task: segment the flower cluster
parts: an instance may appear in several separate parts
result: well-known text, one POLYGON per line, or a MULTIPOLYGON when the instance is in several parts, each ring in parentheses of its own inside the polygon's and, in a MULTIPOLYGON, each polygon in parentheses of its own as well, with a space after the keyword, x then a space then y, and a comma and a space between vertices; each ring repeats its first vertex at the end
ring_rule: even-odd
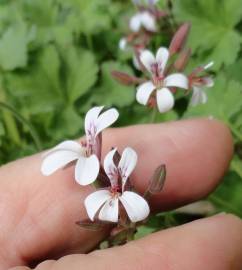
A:
MULTIPOLYGON (((75 141, 68 140, 61 143, 45 153, 41 168, 41 172, 46 176, 50 175, 59 169, 64 168, 69 164, 75 165, 75 169, 74 178, 76 182, 82 186, 97 183, 99 189, 88 195, 85 201, 85 206, 88 216, 92 222, 109 222, 121 224, 126 224, 139 222, 144 220, 148 217, 150 210, 148 203, 145 198, 137 193, 131 183, 131 175, 136 165, 138 159, 136 151, 130 147, 125 148, 121 156, 116 148, 112 149, 105 157, 103 167, 101 163, 102 143, 102 131, 114 123, 117 119, 119 115, 118 111, 113 108, 102 113, 103 107, 95 107, 87 112, 85 119, 85 130, 86 136, 84 140, 79 143, 75 141)), ((160 181, 160 177, 156 175, 156 181, 160 181)), ((161 171, 164 172, 164 166, 161 171)), ((153 189, 151 184, 150 190, 153 189)))
MULTIPOLYGON (((112 108, 103 112, 104 106, 91 108, 87 113, 85 119, 85 139, 80 142, 66 140, 44 154, 41 170, 43 174, 47 176, 67 166, 74 165, 74 179, 79 185, 84 186, 92 184, 96 190, 87 196, 84 202, 85 208, 89 219, 77 222, 80 226, 85 227, 112 224, 117 224, 111 233, 120 232, 124 235, 124 241, 128 240, 128 235, 135 233, 136 224, 143 224, 151 212, 148 202, 150 196, 161 191, 164 185, 166 174, 166 166, 163 164, 156 168, 145 193, 140 195, 133 186, 132 175, 138 160, 137 152, 130 147, 126 147, 120 155, 117 148, 112 148, 104 158, 102 164, 102 132, 119 118, 119 113, 116 109, 112 108)), ((121 71, 112 71, 113 77, 121 83, 136 86, 136 99, 138 103, 157 109, 162 114, 174 108, 176 92, 181 90, 185 93, 192 92, 191 106, 206 102, 207 98, 204 88, 213 86, 213 78, 207 74, 207 70, 212 66, 213 62, 196 68, 187 75, 185 71, 191 55, 191 49, 185 47, 186 41, 190 28, 189 23, 184 23, 173 36, 169 48, 161 46, 155 54, 147 49, 152 36, 159 31, 159 19, 167 15, 156 7, 157 0, 133 0, 138 12, 130 18, 129 24, 130 34, 120 40, 119 47, 123 50, 131 48, 134 54, 133 61, 136 68, 144 74, 141 78, 127 74, 121 71)))
MULTIPOLYGON (((189 23, 184 23, 173 36, 169 48, 161 47, 158 49, 155 55, 145 47, 149 44, 146 42, 140 43, 137 50, 137 46, 133 45, 134 52, 133 59, 134 66, 140 71, 142 71, 144 76, 141 79, 119 71, 113 71, 112 74, 115 79, 124 84, 133 84, 137 86, 136 91, 136 101, 142 105, 157 108, 160 113, 164 113, 172 109, 175 104, 175 99, 174 94, 181 88, 185 94, 188 94, 191 90, 192 94, 190 105, 194 106, 198 104, 207 102, 207 96, 204 88, 213 86, 213 81, 212 77, 206 74, 207 70, 213 65, 213 61, 206 65, 195 68, 190 74, 185 74, 185 70, 189 62, 191 54, 191 49, 184 47, 189 33, 190 27, 189 23)), ((146 29, 152 25, 152 28, 155 32, 155 19, 144 19, 144 10, 139 0, 134 2, 140 6, 140 11, 130 19, 130 29, 134 30, 138 29, 142 26, 146 29)), ((148 5, 152 6, 154 11, 154 6, 157 1, 148 1, 148 5)), ((124 39, 121 39, 122 46, 124 49, 124 39)))

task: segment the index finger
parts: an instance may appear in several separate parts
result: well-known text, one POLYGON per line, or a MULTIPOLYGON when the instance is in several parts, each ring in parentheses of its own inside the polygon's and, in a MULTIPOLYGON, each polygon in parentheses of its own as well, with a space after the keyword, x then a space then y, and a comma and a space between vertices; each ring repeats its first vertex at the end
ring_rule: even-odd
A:
MULTIPOLYGON (((61 170, 49 177, 45 177, 40 173, 41 155, 36 155, 9 164, 0 168, 1 211, 0 238, 1 243, 0 258, 2 257, 2 269, 16 265, 27 264, 31 261, 57 257, 74 252, 85 252, 91 249, 108 234, 108 231, 90 232, 73 225, 76 221, 87 217, 82 202, 90 191, 90 187, 81 187, 73 181, 73 168, 61 170)), ((135 126, 126 128, 111 129, 104 133, 104 150, 105 154, 112 146, 117 146, 121 149, 128 145, 132 147, 138 152, 139 158, 138 166, 134 178, 134 182, 140 192, 144 192, 151 173, 156 166, 163 162, 167 164, 168 174, 166 185, 163 192, 153 198, 152 205, 156 210, 171 208, 200 198, 206 195, 215 188, 228 165, 232 154, 232 142, 230 134, 227 128, 217 121, 205 119, 197 119, 166 124, 135 126)))

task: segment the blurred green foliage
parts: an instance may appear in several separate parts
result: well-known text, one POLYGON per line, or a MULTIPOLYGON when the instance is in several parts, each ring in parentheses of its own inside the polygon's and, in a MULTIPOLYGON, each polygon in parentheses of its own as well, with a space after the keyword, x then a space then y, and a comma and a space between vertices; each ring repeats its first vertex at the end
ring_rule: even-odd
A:
MULTIPOLYGON (((0 7, 0 154, 0 160, 2 164, 53 145, 66 138, 74 138, 83 134, 83 116, 90 107, 97 104, 101 105, 114 106, 120 109, 121 115, 118 125, 124 125, 149 122, 148 109, 136 104, 134 88, 120 85, 111 78, 110 71, 116 69, 138 74, 132 66, 132 57, 130 52, 121 52, 118 48, 119 39, 128 31, 127 22, 129 17, 135 10, 130 1, 92 0, 0 0, 0 7)), ((200 105, 194 108, 188 107, 188 98, 178 98, 176 110, 167 114, 157 116, 156 121, 161 122, 196 116, 210 116, 223 120, 231 129, 234 135, 235 147, 235 155, 229 172, 225 177, 222 185, 211 195, 210 200, 216 205, 218 210, 233 212, 242 217, 242 80, 241 72, 242 68, 241 50, 242 38, 242 9, 241 0, 211 0, 207 1, 181 0, 161 1, 159 5, 171 14, 171 22, 174 28, 184 21, 191 21, 192 29, 188 44, 193 50, 193 56, 188 70, 199 64, 205 64, 212 60, 216 62, 212 70, 216 79, 214 88, 208 90, 209 102, 205 105, 200 105)), ((153 49, 160 45, 168 46, 171 36, 165 33, 156 36, 151 45, 153 49)), ((153 231, 152 226, 140 232, 141 235, 153 231)))

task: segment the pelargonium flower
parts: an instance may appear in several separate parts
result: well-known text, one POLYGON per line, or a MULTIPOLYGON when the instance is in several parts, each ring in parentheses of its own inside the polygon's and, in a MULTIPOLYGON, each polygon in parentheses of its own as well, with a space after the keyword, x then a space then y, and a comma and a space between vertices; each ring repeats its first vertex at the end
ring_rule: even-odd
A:
POLYGON ((143 28, 148 31, 152 32, 156 32, 157 30, 156 19, 154 15, 150 12, 146 10, 142 11, 140 11, 130 18, 129 25, 130 30, 134 32, 138 32, 143 28))
POLYGON ((95 107, 89 110, 86 115, 85 120, 85 129, 86 137, 85 141, 80 144, 74 141, 68 140, 61 143, 46 153, 41 167, 41 172, 46 176, 50 175, 59 169, 64 167, 68 164, 76 160, 75 171, 75 180, 81 185, 87 185, 95 181, 98 175, 100 166, 100 162, 99 162, 101 150, 101 139, 100 135, 103 130, 113 124, 117 119, 119 115, 118 111, 112 108, 102 113, 101 112, 104 107, 103 106, 99 107, 95 107))
POLYGON ((188 89, 188 80, 186 76, 181 73, 176 73, 166 76, 165 71, 166 65, 168 61, 169 57, 169 52, 167 48, 160 47, 157 52, 155 57, 152 52, 148 50, 144 50, 140 55, 140 60, 144 66, 151 75, 151 80, 144 83, 140 85, 137 89, 136 99, 139 103, 143 105, 147 105, 151 97, 154 97, 154 92, 156 95, 156 101, 158 109, 161 113, 166 112, 173 108, 175 101, 171 88, 177 87, 179 88, 188 89))
POLYGON ((126 183, 128 179, 135 167, 137 162, 137 155, 135 151, 131 148, 126 148, 123 152, 120 161, 117 167, 114 163, 114 156, 117 150, 115 149, 109 152, 105 158, 104 163, 104 169, 110 181, 111 185, 109 189, 99 190, 94 192, 88 196, 85 200, 85 205, 89 218, 93 221, 98 212, 98 219, 104 221, 114 222, 118 222, 119 216, 120 203, 122 204, 129 218, 133 222, 137 222, 145 219, 149 214, 150 210, 148 204, 145 199, 136 193, 131 191, 126 191, 126 183))
POLYGON ((212 78, 209 76, 199 76, 198 73, 205 71, 211 67, 211 66, 215 63, 211 62, 210 63, 204 66, 199 67, 192 72, 189 77, 189 85, 193 90, 193 92, 190 104, 193 106, 195 106, 201 103, 204 104, 207 102, 207 95, 204 91, 204 88, 207 87, 209 88, 214 86, 214 82, 212 78))

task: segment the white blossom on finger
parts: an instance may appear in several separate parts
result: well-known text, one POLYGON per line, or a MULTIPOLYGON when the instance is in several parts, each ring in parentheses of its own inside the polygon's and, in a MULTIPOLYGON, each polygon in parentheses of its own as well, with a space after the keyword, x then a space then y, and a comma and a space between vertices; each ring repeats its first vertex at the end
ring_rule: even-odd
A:
POLYGON ((47 176, 64 167, 72 162, 76 161, 75 170, 75 180, 81 185, 87 185, 95 181, 98 175, 100 166, 100 158, 99 151, 100 153, 101 142, 100 135, 103 130, 114 123, 117 119, 119 114, 117 110, 112 108, 102 113, 103 107, 95 107, 88 111, 85 118, 85 129, 86 137, 85 141, 80 144, 74 141, 67 140, 61 143, 49 151, 44 154, 44 159, 41 166, 41 173, 47 176))
POLYGON ((188 89, 188 79, 185 75, 181 73, 177 73, 166 75, 166 69, 167 63, 169 59, 169 53, 168 48, 160 47, 155 56, 151 51, 147 50, 142 51, 140 55, 140 60, 144 66, 151 75, 151 80, 144 83, 140 85, 137 89, 136 98, 139 103, 143 105, 148 105, 151 95, 156 99, 156 103, 158 110, 162 113, 166 112, 170 110, 174 107, 175 101, 172 91, 170 91, 174 88, 188 89), (156 92, 156 95, 153 93, 156 92))
POLYGON ((192 95, 191 100, 190 102, 191 106, 195 106, 199 104, 204 104, 207 102, 208 98, 206 92, 203 90, 206 88, 210 88, 214 86, 214 82, 212 78, 212 77, 206 75, 204 76, 197 75, 201 72, 203 72, 213 66, 214 62, 211 62, 207 64, 207 65, 199 67, 192 72, 189 77, 189 85, 193 92, 192 95))
POLYGON ((125 186, 127 181, 134 169, 137 163, 137 154, 133 149, 128 147, 123 152, 120 160, 118 165, 116 166, 113 159, 117 149, 114 149, 108 153, 104 160, 104 169, 110 181, 110 188, 107 190, 99 190, 92 193, 86 198, 84 203, 88 216, 93 222, 97 215, 99 220, 113 222, 117 223, 119 218, 119 202, 122 204, 129 218, 133 222, 138 222, 145 219, 149 215, 150 211, 149 206, 145 199, 136 193, 134 192, 125 190, 125 186))

